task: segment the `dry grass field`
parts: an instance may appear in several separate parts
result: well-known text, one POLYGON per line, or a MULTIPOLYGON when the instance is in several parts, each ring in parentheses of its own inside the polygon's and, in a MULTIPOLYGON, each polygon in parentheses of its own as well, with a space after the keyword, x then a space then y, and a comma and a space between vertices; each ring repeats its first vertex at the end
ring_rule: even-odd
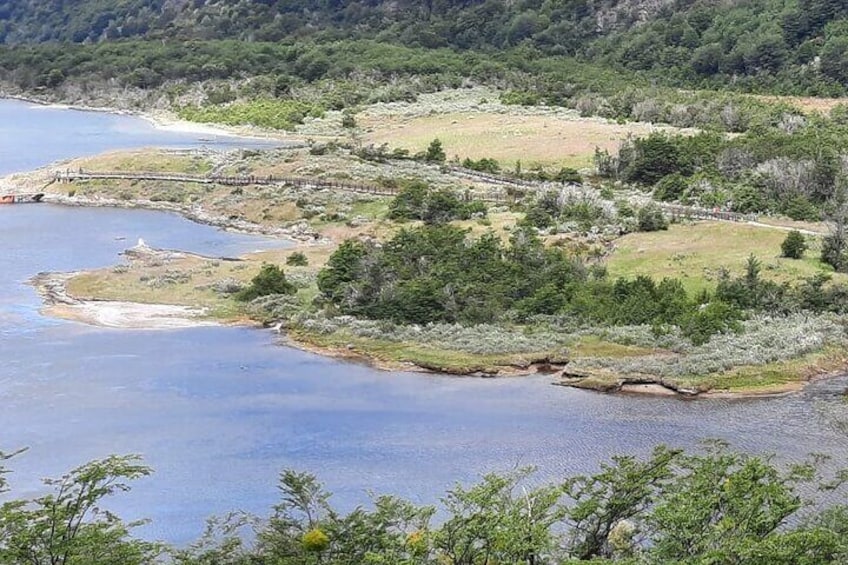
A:
POLYGON ((823 98, 813 97, 781 96, 751 95, 755 98, 762 101, 772 103, 784 103, 789 104, 798 108, 805 113, 812 113, 816 112, 824 114, 828 114, 834 107, 840 104, 846 104, 846 99, 842 98, 823 98))
POLYGON ((528 115, 478 112, 438 114, 428 116, 376 116, 364 115, 358 119, 360 126, 366 131, 365 142, 377 144, 387 143, 391 147, 404 148, 414 153, 425 149, 434 138, 439 138, 448 157, 457 156, 461 159, 495 158, 506 167, 513 167, 519 159, 525 168, 540 165, 544 167, 567 167, 583 168, 591 166, 595 147, 614 151, 628 135, 641 136, 662 128, 646 123, 619 124, 600 120, 554 115, 528 115))

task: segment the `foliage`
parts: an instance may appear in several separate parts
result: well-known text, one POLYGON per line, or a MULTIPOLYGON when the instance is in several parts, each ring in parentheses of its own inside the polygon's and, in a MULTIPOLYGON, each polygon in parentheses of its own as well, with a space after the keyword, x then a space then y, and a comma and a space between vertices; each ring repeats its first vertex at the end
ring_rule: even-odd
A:
POLYGON ((424 156, 424 160, 428 162, 436 162, 440 163, 446 161, 446 155, 441 142, 437 137, 431 141, 426 150, 424 156))
MULTIPOLYGON (((842 474, 833 479, 823 476, 815 458, 787 468, 777 466, 771 457, 738 453, 715 440, 695 454, 658 445, 648 457, 616 456, 593 475, 564 477, 558 482, 539 485, 528 468, 504 474, 486 474, 477 484, 453 486, 441 499, 440 519, 434 524, 435 509, 387 495, 374 495, 369 507, 359 506, 345 513, 334 507, 331 495, 313 474, 284 469, 279 478, 279 499, 266 521, 237 512, 211 521, 202 539, 184 549, 170 550, 170 561, 182 565, 244 565, 248 563, 273 563, 281 565, 347 565, 358 564, 413 565, 510 563, 518 565, 546 565, 586 563, 699 563, 810 564, 843 562, 848 554, 847 507, 838 504, 801 515, 805 502, 800 493, 841 488, 842 474), (250 525, 254 534, 242 530, 250 525)), ((151 471, 134 456, 115 456, 83 465, 60 479, 47 481, 54 492, 32 500, 13 499, 0 506, 0 563, 141 565, 162 562, 162 547, 133 538, 119 517, 96 509, 104 497, 129 490, 128 481, 146 476, 151 471)))
POLYGON ((687 175, 692 173, 692 166, 680 145, 671 138, 663 134, 657 133, 651 133, 648 137, 635 139, 634 144, 634 156, 624 174, 626 180, 652 186, 668 175, 687 175))
MULTIPOLYGON (((570 554, 577 559, 586 560, 598 557, 613 557, 615 548, 611 541, 612 532, 623 523, 642 517, 653 505, 658 492, 667 487, 673 477, 672 464, 680 455, 679 451, 657 447, 648 461, 642 462, 632 457, 615 457, 612 464, 601 464, 601 473, 588 477, 577 476, 565 482, 565 494, 572 501, 567 510, 567 518, 570 554)), ((625 544, 634 543, 626 539, 625 544)))
POLYGON ((597 227, 614 223, 617 218, 614 207, 608 202, 601 198, 597 191, 579 186, 567 186, 558 190, 550 190, 540 193, 537 198, 528 205, 524 218, 520 221, 520 225, 542 229, 555 225, 560 222, 573 222, 581 231, 589 231, 593 226, 597 227))
POLYGON ((295 251, 286 258, 286 265, 293 266, 307 266, 309 262, 308 263, 308 259, 304 253, 299 251, 295 251))
POLYGON ((285 273, 279 266, 272 264, 264 263, 261 268, 259 273, 251 280, 251 284, 237 293, 235 297, 238 301, 248 302, 260 297, 278 294, 292 294, 296 291, 296 287, 286 279, 285 273))
POLYGON ((657 204, 649 203, 638 210, 637 217, 638 227, 639 231, 647 232, 665 230, 668 228, 668 222, 662 209, 657 204))
POLYGON ((837 233, 826 235, 823 239, 821 254, 821 260, 832 267, 837 271, 845 271, 848 267, 848 241, 837 233))
POLYGON ((610 281, 591 277, 581 262, 561 249, 546 247, 530 230, 515 231, 507 247, 491 233, 471 241, 464 230, 448 225, 426 226, 401 230, 395 237, 379 246, 370 242, 347 241, 332 256, 318 278, 319 289, 332 312, 402 324, 458 323, 473 324, 494 322, 512 317, 565 314, 592 324, 671 324, 685 326, 692 339, 702 342, 714 333, 733 329, 739 314, 734 307, 712 303, 705 310, 699 300, 688 297, 679 281, 667 280, 657 283, 646 277, 610 281))
POLYGON ((795 259, 801 259, 808 246, 804 237, 798 230, 792 230, 787 235, 781 245, 782 256, 785 257, 795 259))
POLYGON ((114 494, 129 491, 128 481, 148 476, 152 471, 136 456, 112 456, 102 460, 93 461, 77 468, 58 479, 47 479, 43 482, 52 492, 31 500, 13 500, 0 505, 0 563, 31 563, 35 565, 102 563, 113 563, 117 565, 140 565, 149 562, 160 552, 156 545, 133 539, 130 535, 131 524, 127 524, 100 506, 104 499, 114 494))
POLYGON ((666 202, 680 200, 683 195, 688 188, 688 184, 684 177, 679 173, 673 173, 662 178, 656 185, 654 192, 654 197, 658 200, 666 202))
POLYGON ((323 110, 320 106, 312 105, 300 101, 284 100, 263 100, 259 99, 246 102, 209 106, 187 106, 180 109, 178 113, 181 118, 192 121, 233 125, 251 125, 273 129, 291 129, 296 125, 302 123, 307 116, 318 117, 323 116, 323 110))
POLYGON ((566 184, 583 184, 583 177, 576 169, 568 167, 563 167, 554 175, 553 180, 566 184))
POLYGON ((467 158, 462 161, 462 166, 465 168, 477 171, 493 174, 498 174, 501 170, 500 165, 497 160, 490 158, 481 158, 478 160, 467 158))
MULTIPOLYGON (((34 0, 3 0, 0 4, 0 43, 12 45, 31 42, 70 42, 92 44, 131 39, 225 40, 232 39, 269 43, 323 41, 380 37, 382 41, 434 50, 442 48, 478 52, 522 52, 524 60, 571 56, 582 60, 591 59, 621 71, 640 72, 674 86, 703 87, 732 84, 734 88, 754 91, 768 89, 788 92, 837 95, 845 91, 846 65, 845 19, 848 11, 843 4, 832 0, 763 1, 752 4, 687 3, 668 11, 663 3, 632 3, 619 0, 603 3, 496 3, 479 1, 405 2, 357 1, 347 3, 344 12, 331 3, 234 0, 225 11, 216 0, 199 0, 188 3, 88 0, 68 5, 54 2, 47 10, 34 0)), ((554 90, 569 95, 569 90, 546 84, 575 85, 572 73, 530 81, 510 95, 515 102, 534 103, 554 90)), ((291 65, 303 77, 314 77, 335 64, 336 53, 311 53, 307 51, 291 65)), ((606 102, 613 111, 626 115, 639 108, 631 96, 617 96, 606 102)), ((158 65, 133 66, 140 82, 159 75, 158 65)), ((499 55, 488 64, 490 70, 498 70, 499 55)), ((230 62, 225 56, 214 63, 224 66, 230 62)))
POLYGON ((479 201, 460 201, 453 190, 445 188, 433 190, 427 184, 420 181, 406 182, 400 193, 389 203, 388 218, 396 220, 421 220, 428 224, 440 224, 459 219, 469 219, 476 214, 486 216, 486 205, 479 201))

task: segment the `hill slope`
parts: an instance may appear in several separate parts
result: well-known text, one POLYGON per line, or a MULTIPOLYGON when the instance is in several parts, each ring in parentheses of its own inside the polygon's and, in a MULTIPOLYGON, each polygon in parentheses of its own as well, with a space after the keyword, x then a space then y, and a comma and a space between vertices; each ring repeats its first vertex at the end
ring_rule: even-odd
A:
POLYGON ((530 47, 546 55, 567 55, 617 68, 644 73, 668 84, 691 87, 734 87, 740 90, 842 95, 848 82, 848 4, 841 0, 396 0, 392 1, 283 0, 0 0, 0 43, 8 45, 49 42, 99 43, 123 39, 181 39, 286 42, 308 38, 321 42, 340 39, 370 39, 425 49, 440 48, 493 52, 520 46, 530 47))

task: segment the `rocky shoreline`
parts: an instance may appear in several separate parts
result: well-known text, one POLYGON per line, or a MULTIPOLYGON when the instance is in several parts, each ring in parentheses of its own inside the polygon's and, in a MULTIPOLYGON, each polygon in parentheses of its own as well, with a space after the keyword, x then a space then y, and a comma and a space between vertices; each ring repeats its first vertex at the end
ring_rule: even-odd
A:
POLYGON ((294 223, 288 227, 275 227, 258 224, 237 218, 213 215, 206 212, 201 208, 166 202, 134 199, 124 200, 97 197, 93 198, 46 193, 42 202, 66 206, 118 208, 127 209, 141 209, 178 214, 194 222, 237 233, 278 237, 301 243, 325 244, 330 242, 316 231, 310 229, 308 222, 303 221, 294 223))

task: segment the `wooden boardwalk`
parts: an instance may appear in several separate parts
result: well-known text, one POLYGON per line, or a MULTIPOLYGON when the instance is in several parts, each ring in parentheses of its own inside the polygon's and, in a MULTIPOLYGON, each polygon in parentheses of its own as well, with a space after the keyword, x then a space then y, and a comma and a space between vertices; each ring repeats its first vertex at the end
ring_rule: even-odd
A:
POLYGON ((394 196, 400 191, 399 189, 359 183, 320 179, 312 179, 271 175, 265 176, 243 175, 234 176, 222 175, 195 175, 172 173, 140 172, 134 173, 102 171, 80 171, 61 171, 56 173, 53 179, 57 182, 68 182, 98 180, 115 180, 214 184, 226 186, 280 186, 285 185, 332 189, 384 196, 394 196))
MULTIPOLYGON (((270 175, 266 176, 246 175, 195 175, 160 172, 128 172, 68 170, 55 172, 54 181, 62 183, 96 180, 113 180, 212 184, 228 186, 292 186, 319 189, 325 189, 381 196, 396 196, 402 189, 377 185, 334 180, 270 175)), ((659 204, 664 212, 673 219, 697 219, 736 222, 756 221, 756 217, 732 212, 669 204, 659 204)), ((550 188, 550 184, 546 184, 481 173, 458 167, 451 167, 448 169, 460 175, 486 181, 494 184, 509 185, 540 189, 550 188)), ((466 200, 478 200, 489 203, 502 204, 516 203, 516 197, 505 194, 473 195, 466 193, 460 196, 466 200)))
POLYGON ((660 204, 661 209, 669 216, 673 219, 694 219, 713 220, 733 222, 750 222, 758 220, 756 215, 747 215, 728 211, 704 209, 695 207, 670 204, 660 204))

